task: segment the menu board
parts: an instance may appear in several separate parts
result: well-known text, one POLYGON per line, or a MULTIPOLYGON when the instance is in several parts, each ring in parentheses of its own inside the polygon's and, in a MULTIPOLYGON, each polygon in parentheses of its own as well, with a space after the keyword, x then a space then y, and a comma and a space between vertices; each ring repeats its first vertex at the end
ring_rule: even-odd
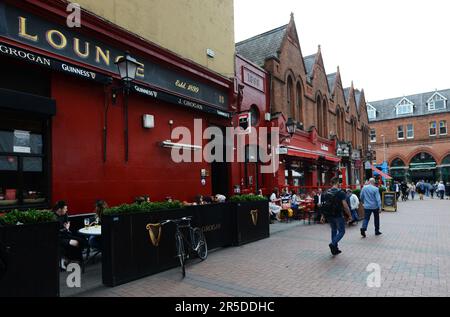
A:
POLYGON ((397 212, 397 196, 395 192, 383 192, 382 197, 382 208, 384 211, 397 212))

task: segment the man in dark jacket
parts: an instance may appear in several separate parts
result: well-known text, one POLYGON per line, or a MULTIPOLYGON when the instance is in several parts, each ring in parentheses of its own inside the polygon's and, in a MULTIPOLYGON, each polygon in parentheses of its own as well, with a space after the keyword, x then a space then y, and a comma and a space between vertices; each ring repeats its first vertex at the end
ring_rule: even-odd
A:
POLYGON ((320 206, 321 206, 323 201, 324 195, 321 188, 319 188, 317 193, 315 194, 313 198, 314 200, 314 209, 316 216, 315 221, 320 223, 322 216, 320 212, 320 206))

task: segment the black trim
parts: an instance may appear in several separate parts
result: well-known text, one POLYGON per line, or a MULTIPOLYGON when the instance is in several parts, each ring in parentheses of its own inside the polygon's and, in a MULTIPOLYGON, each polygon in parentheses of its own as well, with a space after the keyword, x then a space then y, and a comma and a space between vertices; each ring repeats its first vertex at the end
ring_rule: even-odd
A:
POLYGON ((55 100, 39 96, 24 93, 12 90, 0 88, 0 108, 23 111, 47 115, 52 116, 56 115, 56 102, 55 100))

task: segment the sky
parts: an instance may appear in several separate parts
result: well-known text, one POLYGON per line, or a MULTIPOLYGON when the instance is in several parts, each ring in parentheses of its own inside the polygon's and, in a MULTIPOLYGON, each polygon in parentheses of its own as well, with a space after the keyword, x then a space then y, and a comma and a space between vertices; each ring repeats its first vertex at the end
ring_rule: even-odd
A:
POLYGON ((449 74, 450 68, 450 25, 448 18, 450 1, 438 0, 323 0, 234 0, 235 10, 235 38, 237 42, 289 23, 291 13, 293 11, 303 56, 315 54, 320 44, 327 73, 334 73, 339 65, 344 87, 349 87, 352 79, 356 88, 364 88, 367 102, 450 88, 449 74))

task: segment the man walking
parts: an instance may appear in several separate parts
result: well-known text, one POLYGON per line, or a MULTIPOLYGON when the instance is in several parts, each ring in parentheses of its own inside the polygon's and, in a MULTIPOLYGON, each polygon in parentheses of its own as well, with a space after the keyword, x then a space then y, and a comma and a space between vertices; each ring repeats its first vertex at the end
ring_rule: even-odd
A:
POLYGON ((441 200, 443 200, 445 195, 445 186, 443 181, 441 181, 438 186, 437 188, 438 196, 439 196, 441 200))
POLYGON ((331 229, 332 240, 329 245, 332 255, 337 255, 343 252, 339 251, 338 243, 341 241, 345 234, 345 225, 346 225, 343 212, 345 211, 346 214, 349 219, 351 218, 350 210, 348 205, 346 201, 346 195, 344 191, 340 190, 339 185, 339 178, 333 178, 331 181, 332 188, 325 193, 323 199, 322 205, 320 209, 322 214, 327 220, 330 225, 331 229))
POLYGON ((360 197, 364 205, 365 211, 365 218, 361 230, 361 234, 365 239, 366 233, 370 219, 372 214, 374 214, 375 228, 375 235, 379 236, 383 233, 380 232, 380 220, 379 216, 381 209, 381 199, 379 189, 375 185, 375 179, 372 178, 369 185, 365 186, 362 191, 360 197))

